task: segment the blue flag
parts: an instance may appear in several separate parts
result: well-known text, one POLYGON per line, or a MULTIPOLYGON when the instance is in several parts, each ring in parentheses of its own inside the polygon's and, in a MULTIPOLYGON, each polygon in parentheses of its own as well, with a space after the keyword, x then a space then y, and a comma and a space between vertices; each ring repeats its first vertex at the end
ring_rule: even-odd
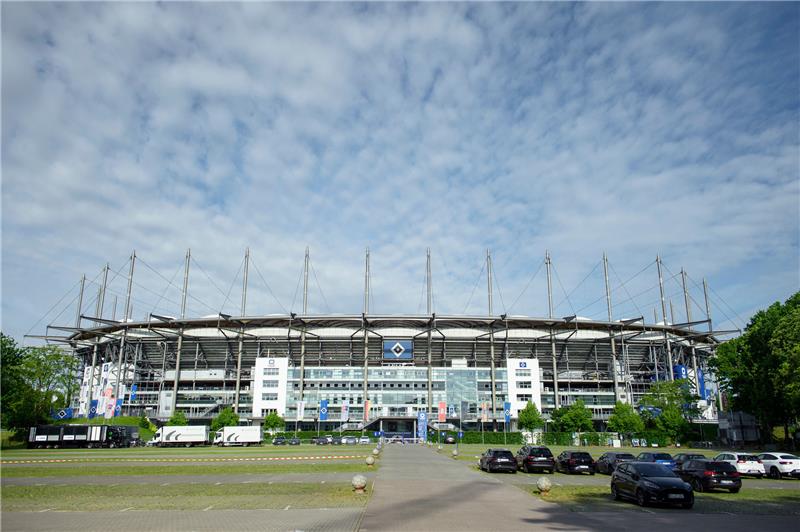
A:
POLYGON ((319 415, 319 420, 322 421, 326 421, 328 418, 328 401, 327 399, 325 400, 321 400, 320 402, 319 415))
POLYGON ((138 384, 133 384, 131 388, 130 399, 132 401, 136 399, 137 385, 138 384))
POLYGON ((123 403, 123 399, 117 399, 114 411, 114 417, 121 415, 122 405, 123 403))
POLYGON ((70 407, 67 408, 61 409, 57 411, 51 412, 51 416, 57 420, 65 420, 73 418, 73 409, 70 407))
POLYGON ((97 408, 98 402, 96 399, 91 401, 87 417, 89 419, 91 419, 97 416, 97 408))
POLYGON ((505 423, 509 425, 511 418, 511 403, 509 402, 504 402, 504 407, 505 423))

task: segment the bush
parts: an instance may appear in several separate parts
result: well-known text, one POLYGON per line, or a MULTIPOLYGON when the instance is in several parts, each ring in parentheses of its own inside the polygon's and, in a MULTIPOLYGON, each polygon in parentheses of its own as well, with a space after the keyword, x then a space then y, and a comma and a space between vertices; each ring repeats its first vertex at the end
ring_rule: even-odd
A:
POLYGON ((182 411, 178 411, 171 417, 167 423, 168 426, 188 426, 188 420, 186 416, 182 411))

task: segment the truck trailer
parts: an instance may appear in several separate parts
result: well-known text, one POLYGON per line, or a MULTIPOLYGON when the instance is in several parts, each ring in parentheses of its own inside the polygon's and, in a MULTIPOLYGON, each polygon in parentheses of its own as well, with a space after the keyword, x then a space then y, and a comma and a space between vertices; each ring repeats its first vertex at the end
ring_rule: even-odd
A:
POLYGON ((216 432, 213 444, 221 446, 241 446, 246 447, 250 445, 260 445, 262 440, 261 426, 226 426, 216 432))
POLYGON ((139 436, 138 427, 132 426, 100 425, 40 425, 29 428, 28 448, 46 448, 79 447, 89 448, 98 447, 129 447, 134 445, 138 442, 139 436))
POLYGON ((151 440, 146 445, 151 445, 164 447, 169 446, 181 446, 190 447, 196 445, 204 445, 208 443, 208 426, 204 425, 191 425, 189 426, 163 426, 158 429, 151 440))

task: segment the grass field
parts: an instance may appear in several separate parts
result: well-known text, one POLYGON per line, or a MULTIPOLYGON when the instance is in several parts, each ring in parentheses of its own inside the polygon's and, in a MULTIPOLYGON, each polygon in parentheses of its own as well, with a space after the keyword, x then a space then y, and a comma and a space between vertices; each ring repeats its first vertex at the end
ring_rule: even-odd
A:
POLYGON ((45 510, 78 511, 118 510, 202 510, 211 507, 215 509, 322 508, 364 506, 370 494, 355 494, 349 484, 343 483, 251 483, 247 484, 199 485, 127 485, 123 488, 110 488, 106 486, 6 486, 2 488, 3 511, 38 511, 45 510))
MULTIPOLYGON (((722 492, 696 493, 694 511, 706 513, 752 514, 763 515, 800 515, 800 491, 793 490, 763 488, 761 489, 743 489, 738 495, 722 492)), ((614 501, 611 496, 609 487, 585 486, 553 486, 550 493, 546 495, 539 495, 537 487, 526 484, 523 489, 548 501, 563 505, 574 511, 622 511, 639 509, 634 503, 627 501, 614 501)), ((658 511, 658 506, 652 509, 658 511)), ((663 511, 670 511, 667 507, 663 511)))
POLYGON ((154 447, 141 447, 110 449, 106 448, 100 449, 65 448, 59 449, 19 449, 3 450, 2 459, 73 457, 79 456, 94 457, 118 457, 125 456, 148 457, 160 456, 167 457, 205 455, 230 456, 315 455, 357 454, 365 455, 373 449, 375 445, 330 445, 322 446, 306 444, 297 446, 278 446, 268 445, 249 447, 219 447, 213 446, 164 448, 154 447))

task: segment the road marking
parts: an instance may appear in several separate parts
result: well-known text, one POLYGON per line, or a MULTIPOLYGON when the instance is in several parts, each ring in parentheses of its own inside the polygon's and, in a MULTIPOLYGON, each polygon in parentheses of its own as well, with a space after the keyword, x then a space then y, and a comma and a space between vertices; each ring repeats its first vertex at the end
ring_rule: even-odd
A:
POLYGON ((47 509, 39 510, 38 513, 42 513, 47 512, 53 510, 53 508, 49 508, 47 509))
POLYGON ((203 509, 204 513, 206 511, 208 511, 213 508, 213 505, 209 506, 207 508, 203 509))
POLYGON ((168 483, 162 483, 161 486, 167 486, 170 484, 168 483))
POLYGON ((287 510, 293 506, 291 504, 287 504, 286 507, 286 508, 283 509, 286 510, 287 510))
POLYGON ((215 485, 221 485, 221 482, 216 482, 215 485))
POLYGON ((656 513, 652 511, 647 509, 642 508, 641 510, 644 512, 652 514, 656 513))
POLYGON ((120 510, 120 512, 125 512, 129 510, 131 510, 135 507, 130 507, 120 510))

